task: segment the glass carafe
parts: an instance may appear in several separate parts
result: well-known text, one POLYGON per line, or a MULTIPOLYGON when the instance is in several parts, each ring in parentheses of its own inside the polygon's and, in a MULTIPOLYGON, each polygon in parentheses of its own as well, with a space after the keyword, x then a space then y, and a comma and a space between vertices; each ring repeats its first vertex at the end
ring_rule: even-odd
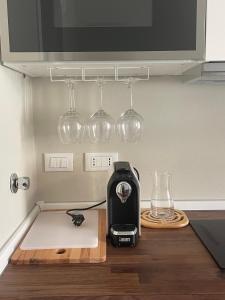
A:
POLYGON ((174 204, 171 193, 171 176, 172 175, 167 172, 157 172, 157 170, 154 174, 154 181, 151 200, 151 207, 150 212, 151 216, 157 219, 165 220, 170 220, 174 218, 174 204))

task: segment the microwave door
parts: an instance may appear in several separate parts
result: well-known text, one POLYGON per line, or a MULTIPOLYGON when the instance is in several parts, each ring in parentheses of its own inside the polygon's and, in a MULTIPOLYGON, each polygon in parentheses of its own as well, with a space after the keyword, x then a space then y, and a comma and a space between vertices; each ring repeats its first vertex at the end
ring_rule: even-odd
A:
POLYGON ((112 51, 116 52, 121 51, 127 52, 136 51, 192 51, 196 50, 197 0, 172 0, 168 1, 162 0, 69 0, 49 0, 41 2, 42 12, 42 25, 44 44, 44 51, 49 52, 103 52, 112 51))
MULTIPOLYGON (((42 13, 44 33, 44 39, 45 51, 70 52, 103 52, 134 51, 138 50, 137 46, 143 39, 139 37, 139 33, 148 30, 152 25, 152 19, 153 9, 152 11, 153 0, 73 0, 57 0, 53 1, 44 1, 42 7, 42 13)), ((144 51, 144 43, 142 49, 144 51)))

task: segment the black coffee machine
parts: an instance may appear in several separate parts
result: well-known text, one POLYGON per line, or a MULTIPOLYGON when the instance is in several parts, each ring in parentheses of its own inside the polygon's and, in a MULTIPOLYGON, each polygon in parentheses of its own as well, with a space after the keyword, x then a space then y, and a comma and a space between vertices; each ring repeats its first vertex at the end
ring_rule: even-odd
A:
POLYGON ((140 198, 139 175, 136 169, 132 168, 128 162, 114 162, 114 171, 108 183, 107 192, 107 203, 108 225, 108 235, 110 239, 112 244, 117 247, 126 246, 135 246, 138 240, 140 233, 140 198))

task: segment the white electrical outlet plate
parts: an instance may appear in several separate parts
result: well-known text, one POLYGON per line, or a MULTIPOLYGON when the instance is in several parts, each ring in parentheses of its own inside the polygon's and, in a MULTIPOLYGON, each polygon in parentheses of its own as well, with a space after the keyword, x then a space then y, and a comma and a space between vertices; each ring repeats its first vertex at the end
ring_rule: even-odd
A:
POLYGON ((45 153, 44 156, 44 160, 45 172, 69 172, 73 171, 73 153, 45 153))
POLYGON ((118 153, 85 153, 85 171, 106 171, 112 166, 113 162, 118 161, 118 153))

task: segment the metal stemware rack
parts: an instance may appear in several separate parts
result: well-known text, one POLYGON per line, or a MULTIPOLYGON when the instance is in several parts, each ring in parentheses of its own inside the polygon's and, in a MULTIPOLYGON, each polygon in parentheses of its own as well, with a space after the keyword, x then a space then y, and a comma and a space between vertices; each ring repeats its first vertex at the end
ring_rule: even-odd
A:
POLYGON ((70 81, 75 82, 97 82, 101 81, 106 82, 119 82, 126 83, 140 81, 148 81, 150 77, 150 66, 120 66, 114 65, 116 66, 102 67, 56 67, 50 68, 50 78, 51 82, 66 82, 70 81))
POLYGON ((87 125, 90 141, 97 143, 104 143, 109 141, 114 130, 114 119, 103 110, 103 84, 111 82, 118 82, 127 84, 130 90, 130 107, 119 119, 117 123, 118 135, 123 142, 136 142, 141 138, 143 131, 143 117, 133 109, 133 83, 140 81, 145 81, 149 80, 150 74, 150 66, 114 66, 106 66, 102 67, 94 66, 89 67, 85 66, 79 67, 76 66, 68 68, 64 67, 58 67, 50 68, 50 76, 51 82, 62 82, 68 85, 70 93, 69 92, 70 106, 70 113, 68 117, 68 113, 62 115, 59 120, 58 127, 59 136, 62 143, 70 143, 81 142, 85 129, 83 121, 75 110, 74 87, 75 84, 81 82, 96 82, 100 89, 100 109, 89 118, 87 125), (123 123, 126 123, 126 131, 120 129, 124 127, 123 123))

